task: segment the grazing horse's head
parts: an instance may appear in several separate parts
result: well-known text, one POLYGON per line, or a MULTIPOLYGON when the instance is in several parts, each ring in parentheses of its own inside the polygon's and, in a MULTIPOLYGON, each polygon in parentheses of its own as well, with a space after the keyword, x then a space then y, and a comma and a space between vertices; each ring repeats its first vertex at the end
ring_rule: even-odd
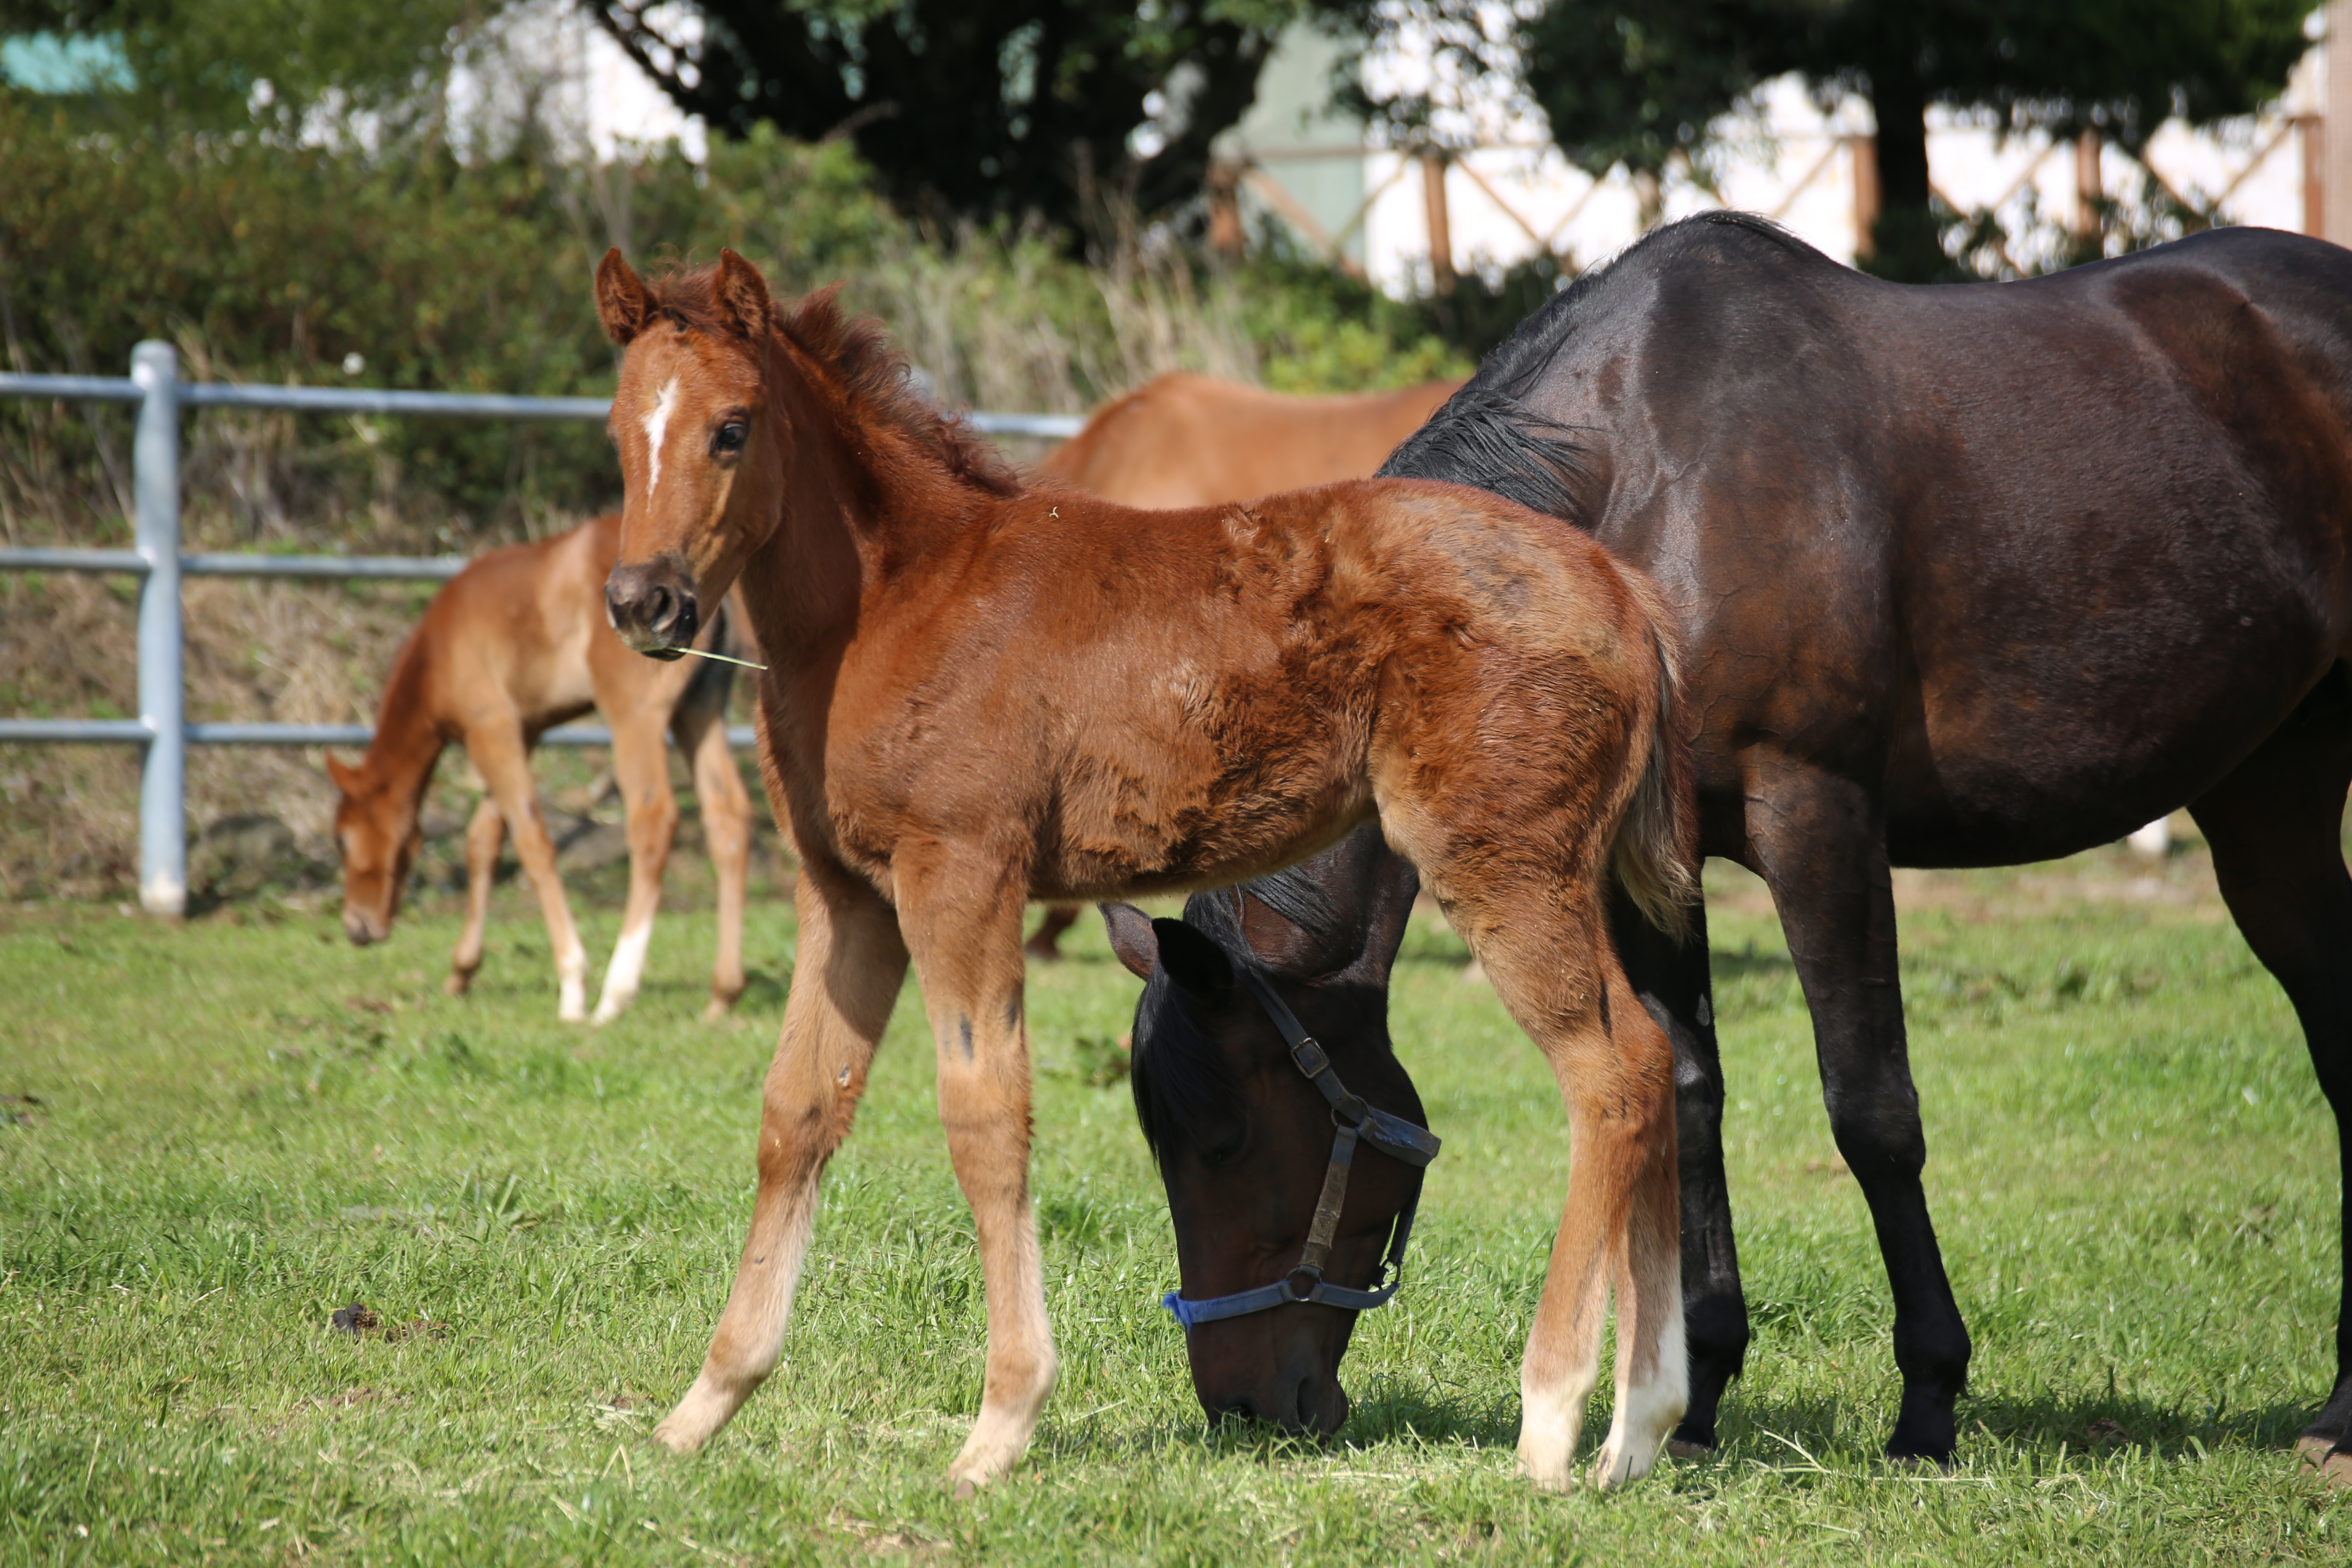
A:
POLYGON ((342 925, 352 942, 363 946, 387 938, 400 906, 422 838, 414 796, 388 785, 365 765, 354 768, 329 755, 325 766, 340 795, 335 818, 335 833, 342 861, 344 897, 342 925))
MULTIPOLYGON (((1127 905, 1105 906, 1115 951, 1147 984, 1133 1034, 1133 1088, 1139 1121, 1160 1164, 1176 1234, 1182 1297, 1193 1302, 1247 1291, 1284 1279, 1298 1265, 1334 1149, 1331 1108, 1299 1070, 1241 969, 1249 964, 1266 976, 1308 1032, 1323 1043, 1347 1089, 1373 1107, 1418 1124, 1425 1120, 1412 1082, 1391 1051, 1385 1018, 1387 979, 1418 884, 1411 867, 1384 849, 1374 826, 1318 858, 1242 889, 1193 897, 1182 921, 1151 920, 1127 905)), ((1293 1303, 1192 1326, 1186 1345, 1197 1395, 1213 1420, 1243 1414, 1314 1436, 1335 1432, 1350 1408, 1337 1373, 1358 1313, 1326 1304, 1293 1303)), ((1422 1172, 1364 1143, 1356 1151, 1326 1279, 1358 1289, 1376 1285, 1393 1220, 1419 1193, 1422 1172)))
POLYGON ((776 313, 759 269, 727 249, 716 268, 680 273, 651 289, 613 249, 598 268, 595 293, 606 333, 625 351, 609 423, 625 483, 620 551, 606 588, 607 618, 624 641, 640 653, 675 659, 693 640, 709 605, 717 605, 750 556, 776 527, 789 422, 769 419, 776 380, 776 313))

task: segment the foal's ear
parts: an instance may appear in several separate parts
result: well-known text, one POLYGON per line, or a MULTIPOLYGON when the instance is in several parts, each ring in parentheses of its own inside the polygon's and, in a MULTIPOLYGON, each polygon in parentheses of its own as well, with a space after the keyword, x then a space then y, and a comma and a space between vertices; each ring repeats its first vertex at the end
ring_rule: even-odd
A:
POLYGON ((1162 918, 1152 921, 1161 966, 1180 987, 1196 998, 1208 1003, 1221 1002, 1234 985, 1234 974, 1231 960, 1213 939, 1181 921, 1162 918))
POLYGON ((596 273, 596 296, 601 322, 614 344, 625 348, 645 328, 652 313, 651 297, 636 273, 626 264, 617 247, 612 247, 604 256, 596 273))
POLYGON ((1158 942, 1150 916, 1133 906, 1121 903, 1101 903, 1097 907, 1107 924, 1111 946, 1125 967, 1137 977, 1148 981, 1159 959, 1158 942))
POLYGON ((731 249, 721 247, 716 282, 716 295, 741 334, 756 339, 768 330, 773 310, 766 282, 757 268, 731 249))
POLYGON ((339 791, 347 796, 354 793, 354 787, 359 776, 357 771, 331 753, 325 756, 324 763, 327 773, 339 791))

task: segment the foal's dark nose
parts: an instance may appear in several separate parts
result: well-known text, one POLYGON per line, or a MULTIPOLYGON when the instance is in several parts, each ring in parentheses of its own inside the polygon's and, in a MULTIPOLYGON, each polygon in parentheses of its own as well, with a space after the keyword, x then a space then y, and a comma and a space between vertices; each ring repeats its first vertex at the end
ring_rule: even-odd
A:
POLYGON ((636 651, 663 659, 676 659, 693 640, 698 627, 698 604, 690 580, 677 563, 660 558, 650 563, 615 566, 608 576, 605 598, 608 622, 624 642, 636 651))

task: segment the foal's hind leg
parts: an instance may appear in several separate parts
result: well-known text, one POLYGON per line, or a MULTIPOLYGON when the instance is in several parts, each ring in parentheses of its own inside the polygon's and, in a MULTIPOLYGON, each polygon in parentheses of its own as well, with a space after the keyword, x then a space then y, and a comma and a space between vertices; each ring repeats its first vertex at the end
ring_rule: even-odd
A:
POLYGON ((1055 1359, 1045 1308, 1039 1248, 1027 1183, 1031 1131, 1030 1068, 1025 1035, 1021 939, 1025 878, 982 857, 942 850, 920 858, 902 849, 894 868, 901 922, 921 984, 937 1049, 939 1108, 957 1176, 974 1215, 985 1289, 988 1332, 986 1374, 980 1416, 949 1473, 960 1495, 1003 1474, 1024 1451, 1055 1377, 1055 1359))
POLYGON ((488 912, 499 853, 504 835, 503 820, 495 798, 486 794, 478 805, 465 834, 465 849, 467 881, 467 901, 463 929, 452 956, 452 970, 444 989, 452 996, 466 994, 482 961, 488 912))
POLYGON ((723 1425, 772 1372, 779 1357, 796 1281, 813 1226, 821 1171, 847 1131, 875 1050, 903 980, 908 958, 892 911, 868 887, 833 866, 805 861, 797 887, 798 960, 776 1056, 765 1080, 754 1213, 733 1286, 698 1378, 654 1436, 676 1452, 692 1452, 723 1425))
POLYGON ((1511 1014, 1545 1051, 1569 1107, 1571 1140, 1570 1187, 1522 1367, 1521 1465, 1533 1480, 1556 1489, 1570 1484, 1584 1404, 1596 1385, 1601 1338, 1612 1282, 1618 1291, 1618 1395, 1611 1433, 1601 1448, 1593 1479, 1606 1488, 1646 1474, 1687 1404, 1687 1368, 1683 1338, 1671 1043, 1636 1000, 1610 947, 1599 907, 1544 877, 1517 889, 1489 885, 1469 899, 1450 896, 1463 879, 1423 867, 1511 1014))
POLYGON ((2277 732, 2190 808, 2211 845, 2219 886, 2251 948, 2283 985, 2297 1013, 2320 1083, 2338 1122, 2343 1289, 2336 1334, 2337 1374, 2329 1397, 2297 1445, 2339 1485, 2352 1485, 2352 877, 2347 873, 2340 840, 2347 784, 2352 782, 2352 675, 2339 663, 2277 732))

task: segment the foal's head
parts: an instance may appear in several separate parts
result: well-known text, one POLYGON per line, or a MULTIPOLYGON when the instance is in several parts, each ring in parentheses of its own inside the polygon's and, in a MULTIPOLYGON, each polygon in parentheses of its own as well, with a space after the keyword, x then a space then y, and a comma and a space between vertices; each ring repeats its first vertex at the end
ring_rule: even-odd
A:
POLYGON ((607 584, 607 617, 624 641, 641 653, 674 659, 694 639, 704 605, 719 603, 751 555, 795 521, 794 509, 868 511, 884 509, 894 496, 921 510, 944 487, 1007 494, 1019 487, 1008 469, 920 395, 877 325, 842 313, 829 288, 786 308, 776 305, 759 269, 729 249, 715 267, 683 268, 646 283, 613 250, 600 265, 595 284, 602 324, 625 354, 609 424, 625 480, 620 549, 607 584))
MULTIPOLYGON (((1412 867, 1385 850, 1375 826, 1315 859, 1254 884, 1192 898, 1181 921, 1151 920, 1127 905, 1104 906, 1116 952, 1146 984, 1133 1034, 1133 1087, 1138 1113, 1162 1174, 1176 1234, 1182 1296, 1194 1301, 1250 1290, 1283 1279, 1298 1264, 1334 1146, 1334 1121, 1328 1103, 1294 1064, 1272 1021, 1238 973, 1244 964, 1263 972, 1329 1055, 1347 1089, 1376 1109, 1426 1124, 1413 1085, 1391 1053, 1385 1018, 1387 979, 1418 885, 1412 867)), ((1345 1420, 1349 1404, 1337 1374, 1357 1313, 1330 1305, 1294 1303, 1193 1326, 1186 1342, 1196 1393, 1212 1419, 1244 1414, 1302 1433, 1330 1434, 1345 1420)), ((1326 1279, 1360 1289, 1377 1284, 1392 1220, 1419 1193, 1422 1173, 1366 1142, 1357 1151, 1326 1279)))
POLYGON ((353 768, 329 755, 325 766, 340 795, 335 819, 335 833, 341 855, 344 893, 342 925, 351 942, 362 946, 386 938, 400 907, 414 861, 423 841, 413 794, 395 788, 364 764, 353 768))

